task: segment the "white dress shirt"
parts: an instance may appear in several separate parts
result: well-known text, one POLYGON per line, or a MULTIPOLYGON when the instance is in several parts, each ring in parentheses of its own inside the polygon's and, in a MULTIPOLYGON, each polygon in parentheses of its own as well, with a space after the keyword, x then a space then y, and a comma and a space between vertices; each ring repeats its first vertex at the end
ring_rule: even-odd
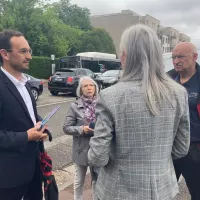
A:
POLYGON ((36 124, 36 120, 34 112, 31 98, 28 91, 27 92, 27 87, 26 89, 25 85, 28 80, 27 78, 23 73, 22 75, 22 79, 20 80, 18 80, 8 72, 4 69, 3 68, 2 66, 1 69, 5 74, 12 82, 16 87, 24 101, 30 115, 34 125, 36 124))

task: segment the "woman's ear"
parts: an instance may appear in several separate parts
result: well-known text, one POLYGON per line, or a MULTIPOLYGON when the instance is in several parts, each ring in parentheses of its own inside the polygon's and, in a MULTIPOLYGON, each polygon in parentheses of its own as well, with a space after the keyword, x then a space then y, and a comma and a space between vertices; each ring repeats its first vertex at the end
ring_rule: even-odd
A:
POLYGON ((96 85, 93 86, 95 86, 94 97, 96 94, 98 89, 96 85))
POLYGON ((120 57, 122 69, 123 68, 126 66, 126 51, 127 50, 123 49, 120 57))

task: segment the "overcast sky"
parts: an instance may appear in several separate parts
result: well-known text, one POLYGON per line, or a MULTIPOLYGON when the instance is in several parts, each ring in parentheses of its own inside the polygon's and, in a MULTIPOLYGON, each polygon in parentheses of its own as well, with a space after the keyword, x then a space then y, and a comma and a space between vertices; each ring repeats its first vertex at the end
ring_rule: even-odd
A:
MULTIPOLYGON (((119 12, 122 10, 128 9, 133 11, 141 15, 149 14, 156 18, 160 21, 162 26, 169 26, 173 27, 182 32, 188 35, 192 38, 192 42, 200 49, 200 0, 162 0, 164 1, 158 0, 71 0, 71 4, 76 4, 82 7, 86 7, 90 9, 92 15, 97 15, 113 13, 119 12)), ((51 1, 57 1, 53 0, 51 1)))

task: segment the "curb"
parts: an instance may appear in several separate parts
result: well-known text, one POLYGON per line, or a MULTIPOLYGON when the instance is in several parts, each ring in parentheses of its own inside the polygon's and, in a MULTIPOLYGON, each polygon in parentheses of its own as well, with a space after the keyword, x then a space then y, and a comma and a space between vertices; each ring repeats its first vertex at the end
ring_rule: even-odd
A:
POLYGON ((67 166, 69 166, 72 162, 72 137, 67 135, 65 135, 54 139, 53 140, 52 142, 48 142, 48 141, 44 143, 45 148, 48 153, 52 159, 53 163, 53 170, 61 170, 67 166))
POLYGON ((58 186, 58 191, 60 192, 64 190, 70 186, 75 182, 73 181, 69 181, 65 183, 60 186, 58 186))
MULTIPOLYGON (((70 163, 72 164, 69 165, 65 168, 60 170, 56 170, 54 173, 54 177, 55 176, 58 187, 59 192, 60 192, 64 190, 70 186, 73 185, 74 181, 75 169, 74 164, 70 163), (67 177, 67 181, 66 179, 65 181, 61 183, 59 179, 59 175, 63 176, 61 177, 65 176, 67 177)), ((86 173, 87 176, 90 172, 89 167, 86 173)))

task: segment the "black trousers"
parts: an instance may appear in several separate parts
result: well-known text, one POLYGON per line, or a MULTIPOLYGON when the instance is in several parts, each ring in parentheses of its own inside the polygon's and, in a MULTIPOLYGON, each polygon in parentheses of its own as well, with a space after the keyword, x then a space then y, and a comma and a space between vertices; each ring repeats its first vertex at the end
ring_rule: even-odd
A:
POLYGON ((27 200, 42 200, 43 196, 42 189, 42 179, 41 172, 39 164, 39 160, 37 158, 36 162, 36 166, 34 176, 31 182, 15 188, 10 188, 6 189, 0 188, 0 200, 21 200, 23 196, 24 198, 22 199, 27 200))
POLYGON ((174 167, 176 174, 177 180, 178 180, 181 174, 182 174, 185 179, 187 186, 191 195, 191 199, 194 200, 200 200, 200 142, 191 142, 189 151, 187 155, 187 156, 177 160, 174 160, 174 167))
POLYGON ((0 199, 5 200, 21 200, 25 193, 26 193, 27 189, 27 185, 28 187, 27 183, 26 185, 18 186, 20 187, 13 188, 9 189, 11 188, 5 189, 0 189, 0 199))

